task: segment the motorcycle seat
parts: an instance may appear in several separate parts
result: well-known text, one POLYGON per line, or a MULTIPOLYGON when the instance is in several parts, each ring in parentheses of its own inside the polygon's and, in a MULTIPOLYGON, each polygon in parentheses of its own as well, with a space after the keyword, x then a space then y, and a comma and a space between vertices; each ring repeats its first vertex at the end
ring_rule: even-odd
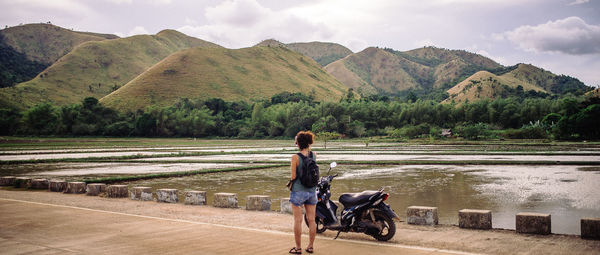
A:
POLYGON ((367 190, 359 193, 346 193, 342 194, 339 198, 339 202, 345 207, 349 207, 355 205, 361 204, 366 202, 370 200, 368 199, 375 194, 380 193, 380 191, 371 191, 367 190))

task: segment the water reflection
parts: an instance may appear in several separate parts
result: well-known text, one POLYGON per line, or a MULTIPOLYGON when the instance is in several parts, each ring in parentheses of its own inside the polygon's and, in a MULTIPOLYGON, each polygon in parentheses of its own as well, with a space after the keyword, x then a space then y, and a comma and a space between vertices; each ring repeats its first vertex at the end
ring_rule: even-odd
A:
MULTIPOLYGON (((355 165, 342 165, 335 169, 340 176, 334 180, 332 190, 334 199, 344 192, 356 192, 383 187, 391 194, 388 202, 401 217, 407 207, 412 205, 437 206, 439 211, 440 223, 449 224, 457 224, 457 212, 461 209, 488 209, 493 211, 493 227, 514 229, 515 214, 522 211, 551 213, 552 217, 552 232, 557 233, 579 234, 579 218, 584 217, 600 217, 600 178, 599 171, 592 171, 589 167, 565 166, 488 166, 417 165, 379 166, 355 165)), ((270 195, 273 199, 273 209, 279 209, 279 198, 288 197, 289 193, 284 186, 289 176, 289 167, 281 168, 201 175, 177 178, 147 180, 129 183, 132 186, 150 186, 154 188, 175 188, 181 190, 204 190, 208 192, 208 202, 212 203, 212 194, 218 192, 231 192, 238 193, 240 205, 244 207, 246 195, 270 195)))

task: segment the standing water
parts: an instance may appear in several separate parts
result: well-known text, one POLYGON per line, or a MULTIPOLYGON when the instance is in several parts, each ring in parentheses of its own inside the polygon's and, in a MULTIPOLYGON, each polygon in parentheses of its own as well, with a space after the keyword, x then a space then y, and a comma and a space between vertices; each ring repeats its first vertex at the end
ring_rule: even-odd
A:
MULTIPOLYGON (((533 212, 548 213, 552 215, 552 233, 579 234, 580 230, 579 220, 583 217, 600 217, 600 172, 599 167, 545 165, 527 166, 501 165, 465 166, 461 165, 396 165, 388 166, 350 165, 340 165, 332 171, 340 175, 333 181, 331 190, 334 199, 347 192, 360 192, 364 190, 375 190, 383 187, 391 195, 387 201, 402 218, 408 205, 437 206, 441 224, 458 224, 458 211, 462 209, 488 209, 492 211, 494 228, 515 229, 515 215, 520 212, 533 212)), ((279 209, 279 199, 290 195, 285 186, 289 177, 289 167, 224 173, 218 173, 175 178, 147 180, 128 183, 132 186, 150 186, 154 188, 175 188, 181 191, 190 190, 203 190, 208 192, 208 204, 212 203, 212 194, 219 192, 230 192, 238 194, 240 205, 244 207, 246 195, 269 195, 273 200, 273 209, 279 209)), ((327 169, 322 169, 323 176, 327 169)))

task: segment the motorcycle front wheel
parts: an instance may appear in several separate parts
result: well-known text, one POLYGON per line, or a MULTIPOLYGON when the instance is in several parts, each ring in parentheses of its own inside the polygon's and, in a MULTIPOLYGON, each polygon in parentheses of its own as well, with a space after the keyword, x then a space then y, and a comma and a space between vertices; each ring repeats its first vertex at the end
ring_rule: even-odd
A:
POLYGON ((377 210, 373 212, 375 220, 374 224, 379 224, 382 228, 381 232, 372 235, 373 237, 379 241, 387 241, 391 239, 395 234, 396 230, 396 227, 394 222, 388 215, 383 212, 377 210))
MULTIPOLYGON (((319 233, 323 233, 326 229, 324 225, 324 224, 323 220, 319 217, 317 217, 319 216, 315 217, 316 228, 316 232, 319 233)), ((304 214, 304 219, 307 226, 307 227, 309 226, 307 217, 304 214)))

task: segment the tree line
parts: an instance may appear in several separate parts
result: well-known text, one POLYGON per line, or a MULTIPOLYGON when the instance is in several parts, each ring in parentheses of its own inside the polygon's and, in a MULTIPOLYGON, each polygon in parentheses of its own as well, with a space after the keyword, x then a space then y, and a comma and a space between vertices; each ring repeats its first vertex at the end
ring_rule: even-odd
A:
POLYGON ((242 101, 228 102, 217 98, 206 100, 181 99, 171 106, 153 106, 133 112, 121 113, 100 104, 96 98, 88 97, 79 104, 56 106, 48 103, 37 105, 26 110, 0 109, 0 129, 3 135, 81 136, 202 137, 270 138, 279 137, 293 137, 299 130, 311 130, 318 133, 354 138, 359 137, 385 136, 397 138, 439 137, 442 129, 452 129, 455 135, 470 139, 481 139, 498 137, 515 138, 566 139, 600 139, 600 100, 596 98, 573 97, 553 98, 507 98, 492 100, 483 100, 460 105, 444 104, 429 100, 410 101, 378 96, 355 99, 350 94, 338 102, 316 102, 312 97, 299 93, 284 92, 262 101, 251 103, 242 101))

